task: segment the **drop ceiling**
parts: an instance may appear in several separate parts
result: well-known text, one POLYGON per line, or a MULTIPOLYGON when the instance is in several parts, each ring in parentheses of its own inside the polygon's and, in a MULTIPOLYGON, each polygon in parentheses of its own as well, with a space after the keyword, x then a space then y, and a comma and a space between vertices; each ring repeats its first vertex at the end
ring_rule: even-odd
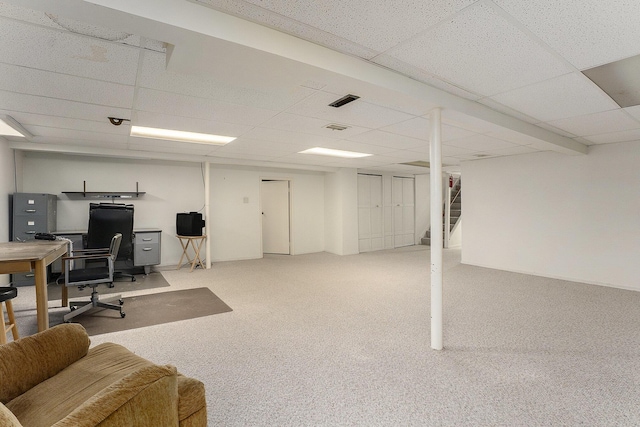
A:
POLYGON ((546 151, 584 156, 590 145, 640 140, 640 106, 622 108, 582 72, 640 54, 640 29, 634 17, 640 16, 640 2, 485 0, 455 0, 372 2, 366 0, 307 2, 256 0, 106 0, 50 2, 44 0, 0 1, 0 115, 10 115, 35 136, 29 140, 5 137, 15 149, 120 157, 157 158, 218 163, 331 170, 344 167, 399 173, 424 173, 424 167, 404 164, 418 161, 429 162, 429 112, 436 107, 442 107, 443 162, 451 172, 459 169, 461 162, 546 151), (233 136, 237 139, 222 147, 130 137, 128 121, 114 127, 107 117, 129 118, 134 125, 233 136), (373 154, 357 159, 342 159, 298 153, 314 146, 373 154), (349 93, 361 98, 336 109, 328 105, 349 93), (345 130, 331 130, 328 125, 345 126, 345 130))

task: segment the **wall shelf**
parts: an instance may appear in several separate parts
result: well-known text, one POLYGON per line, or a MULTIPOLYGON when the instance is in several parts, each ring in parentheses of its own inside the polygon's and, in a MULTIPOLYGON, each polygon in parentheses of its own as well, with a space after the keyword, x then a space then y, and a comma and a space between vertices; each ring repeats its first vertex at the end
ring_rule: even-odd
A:
POLYGON ((109 199, 128 199, 137 198, 147 193, 138 190, 138 182, 136 182, 136 191, 86 191, 86 181, 83 181, 83 191, 63 191, 62 193, 72 198, 86 198, 109 199))

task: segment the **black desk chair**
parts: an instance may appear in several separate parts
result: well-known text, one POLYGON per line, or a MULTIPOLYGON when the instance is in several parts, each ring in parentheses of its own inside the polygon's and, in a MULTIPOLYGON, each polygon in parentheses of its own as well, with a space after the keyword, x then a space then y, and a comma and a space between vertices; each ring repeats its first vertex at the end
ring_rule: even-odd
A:
POLYGON ((95 249, 75 250, 72 256, 66 256, 62 258, 65 286, 92 287, 91 301, 69 302, 71 312, 63 316, 64 322, 69 322, 72 318, 81 314, 92 308, 97 307, 112 309, 120 311, 120 315, 123 319, 126 315, 122 310, 122 306, 124 302, 120 294, 100 300, 99 295, 96 289, 99 284, 109 284, 113 282, 115 261, 121 244, 122 235, 118 233, 112 236, 111 242, 108 248, 95 249), (84 260, 86 265, 86 261, 98 261, 104 264, 81 269, 75 269, 71 270, 71 263, 77 260, 84 260), (118 300, 119 304, 112 304, 109 302, 118 300))
MULTIPOLYGON (((122 240, 118 254, 117 261, 125 261, 128 265, 133 266, 133 236, 134 214, 134 206, 132 205, 105 203, 90 203, 89 220, 86 244, 86 249, 97 249, 109 247, 111 239, 116 233, 122 234, 122 240)), ((118 272, 117 276, 130 276, 132 281, 136 281, 135 276, 118 272)))

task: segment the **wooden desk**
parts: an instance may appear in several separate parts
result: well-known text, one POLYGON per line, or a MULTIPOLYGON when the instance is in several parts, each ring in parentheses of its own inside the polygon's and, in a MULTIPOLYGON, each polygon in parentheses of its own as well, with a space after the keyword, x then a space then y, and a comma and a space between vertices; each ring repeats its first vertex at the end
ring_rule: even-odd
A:
POLYGON ((50 264, 67 253, 67 241, 54 241, 34 240, 25 242, 12 242, 0 243, 0 274, 8 274, 34 271, 35 275, 36 300, 38 331, 43 331, 49 327, 47 278, 46 268, 50 264))
POLYGON ((205 240, 206 240, 207 235, 199 236, 188 236, 178 235, 176 236, 179 240, 183 249, 183 253, 178 264, 177 269, 180 269, 183 264, 183 260, 186 256, 187 262, 191 264, 191 268, 190 271, 192 272, 194 268, 198 265, 205 270, 205 266, 200 257, 200 251, 205 240), (191 246, 194 252, 194 256, 193 260, 188 253, 188 248, 191 246))

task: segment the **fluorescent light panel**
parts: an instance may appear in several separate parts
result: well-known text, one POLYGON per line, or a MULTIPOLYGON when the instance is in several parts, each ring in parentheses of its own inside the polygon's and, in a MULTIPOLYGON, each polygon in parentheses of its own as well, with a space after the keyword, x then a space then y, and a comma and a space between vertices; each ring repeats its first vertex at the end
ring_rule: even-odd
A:
POLYGON ((323 148, 319 147, 316 147, 309 149, 299 152, 299 153, 304 154, 312 154, 330 156, 348 158, 359 158, 364 157, 371 156, 371 154, 362 153, 347 151, 331 149, 323 148))
POLYGON ((229 137, 216 135, 165 129, 136 126, 131 126, 131 130, 130 135, 136 137, 150 138, 194 143, 205 144, 224 145, 236 139, 235 137, 229 137))
POLYGON ((18 122, 10 116, 6 115, 0 115, 0 135, 13 136, 28 138, 32 138, 34 136, 29 132, 18 122))

